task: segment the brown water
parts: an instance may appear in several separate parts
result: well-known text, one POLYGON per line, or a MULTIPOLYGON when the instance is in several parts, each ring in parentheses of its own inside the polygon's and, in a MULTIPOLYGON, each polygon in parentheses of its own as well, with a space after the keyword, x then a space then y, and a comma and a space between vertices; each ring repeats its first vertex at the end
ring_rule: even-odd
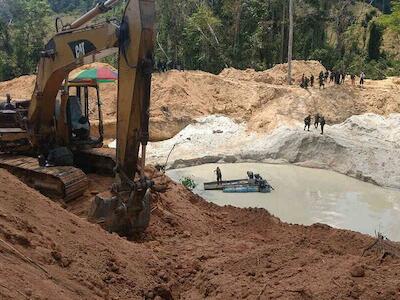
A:
POLYGON ((232 205, 238 207, 257 207, 264 208, 284 222, 308 225, 315 223, 324 223, 337 228, 348 229, 372 235, 379 231, 392 240, 400 241, 400 191, 383 188, 348 177, 331 171, 305 168, 289 165, 281 165, 251 163, 227 164, 220 165, 224 180, 245 178, 248 170, 258 173, 266 179, 276 190, 269 194, 254 193, 246 194, 229 194, 218 191, 204 191, 203 182, 214 181, 216 164, 210 164, 182 169, 170 170, 166 173, 172 178, 177 181, 184 176, 192 177, 198 185, 194 191, 209 201, 219 205, 232 205))

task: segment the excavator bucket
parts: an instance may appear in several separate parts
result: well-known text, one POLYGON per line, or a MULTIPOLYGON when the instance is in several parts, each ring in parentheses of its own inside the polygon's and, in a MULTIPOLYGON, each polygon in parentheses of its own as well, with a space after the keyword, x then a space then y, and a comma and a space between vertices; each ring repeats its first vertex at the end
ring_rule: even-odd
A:
POLYGON ((89 221, 99 224, 106 230, 110 232, 115 232, 122 236, 131 236, 143 232, 148 227, 150 220, 151 203, 150 198, 151 197, 150 190, 147 190, 144 194, 132 192, 134 194, 129 196, 130 193, 123 195, 114 196, 107 192, 96 196, 92 203, 89 213, 89 221), (139 207, 132 207, 128 208, 129 197, 138 197, 138 201, 134 202, 139 203, 139 207))
POLYGON ((116 184, 114 184, 112 193, 107 195, 98 195, 93 201, 89 217, 92 222, 100 223, 107 230, 126 236, 144 231, 149 224, 150 214, 150 188, 154 187, 154 183, 144 176, 145 150, 149 137, 148 129, 149 117, 150 95, 151 76, 153 63, 153 49, 154 45, 153 32, 155 13, 155 0, 129 0, 120 27, 119 40, 118 108, 117 113, 116 184), (139 152, 142 145, 141 158, 139 158, 139 152))

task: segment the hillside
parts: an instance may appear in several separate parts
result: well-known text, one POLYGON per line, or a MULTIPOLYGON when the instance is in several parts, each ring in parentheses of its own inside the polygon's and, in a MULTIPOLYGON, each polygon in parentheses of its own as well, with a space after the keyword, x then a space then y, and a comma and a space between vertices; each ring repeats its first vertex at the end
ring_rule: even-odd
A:
MULTIPOLYGON (((209 115, 218 114, 226 115, 239 122, 247 122, 248 130, 260 132, 270 132, 281 124, 291 124, 303 120, 307 114, 320 113, 326 117, 328 124, 336 124, 344 121, 351 116, 370 112, 382 115, 400 112, 400 99, 397 95, 400 90, 400 78, 390 78, 378 81, 367 80, 365 88, 352 87, 349 78, 345 85, 337 86, 330 84, 323 90, 319 90, 317 86, 306 91, 298 86, 303 72, 308 76, 312 74, 317 77, 318 73, 326 68, 316 61, 294 61, 294 71, 295 85, 289 86, 285 83, 287 65, 278 65, 269 70, 258 72, 250 69, 242 71, 234 69, 225 69, 219 76, 200 71, 171 71, 159 74, 155 73, 153 77, 151 105, 151 134, 152 140, 164 140, 172 137, 189 124, 195 122, 196 118, 209 115)), ((34 76, 24 76, 13 80, 0 83, 0 95, 4 95, 8 92, 15 98, 30 98, 34 85, 34 76)), ((108 119, 109 137, 113 135, 112 128, 115 121, 116 101, 116 84, 101 84, 101 94, 105 119, 108 119)), ((93 118, 97 118, 97 111, 92 107, 93 118)))

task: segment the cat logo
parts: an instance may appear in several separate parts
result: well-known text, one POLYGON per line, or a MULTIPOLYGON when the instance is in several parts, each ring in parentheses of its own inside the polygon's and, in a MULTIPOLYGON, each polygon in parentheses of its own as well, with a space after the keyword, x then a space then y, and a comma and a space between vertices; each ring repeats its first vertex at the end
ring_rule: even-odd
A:
POLYGON ((96 47, 90 41, 86 40, 77 40, 79 41, 74 41, 67 44, 70 46, 70 47, 75 58, 78 59, 82 58, 95 52, 96 52, 96 47))
POLYGON ((85 56, 86 52, 85 54, 85 43, 83 42, 80 43, 75 46, 75 58, 79 58, 85 56))

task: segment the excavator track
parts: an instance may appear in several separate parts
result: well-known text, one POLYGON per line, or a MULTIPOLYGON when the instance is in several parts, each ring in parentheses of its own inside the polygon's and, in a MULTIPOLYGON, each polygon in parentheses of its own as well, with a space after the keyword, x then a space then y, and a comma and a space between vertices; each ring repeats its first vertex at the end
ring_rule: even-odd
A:
POLYGON ((94 173, 106 176, 114 176, 114 171, 116 164, 116 158, 115 149, 105 148, 95 148, 91 149, 83 150, 74 155, 74 161, 76 165, 87 173, 94 173))
POLYGON ((85 173, 79 169, 67 166, 59 167, 40 167, 37 159, 31 157, 8 155, 0 155, 0 168, 3 168, 21 179, 26 184, 52 199, 57 200, 63 200, 64 202, 68 202, 82 195, 88 186, 88 179, 85 173))

